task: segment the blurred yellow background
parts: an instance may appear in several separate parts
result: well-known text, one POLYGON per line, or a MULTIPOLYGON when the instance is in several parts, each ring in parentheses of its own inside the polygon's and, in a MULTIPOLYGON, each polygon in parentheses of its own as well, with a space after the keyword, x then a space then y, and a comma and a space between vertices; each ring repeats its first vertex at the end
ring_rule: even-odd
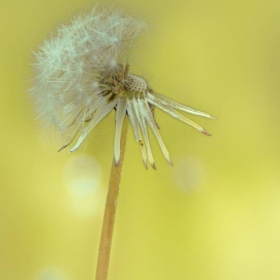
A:
MULTIPOLYGON (((139 149, 130 129, 129 134, 117 213, 109 280, 168 280, 172 279, 211 280, 280 280, 280 132, 279 128, 280 106, 280 2, 275 0, 230 0, 146 1, 114 1, 129 10, 139 11, 150 26, 149 33, 140 45, 136 46, 131 68, 132 72, 144 76, 154 90, 184 104, 211 113, 219 118, 215 121, 191 117, 214 136, 208 138, 156 109, 156 116, 174 164, 173 168, 165 161, 154 139, 152 143, 158 171, 144 169, 139 149)), ((97 252, 105 197, 113 150, 114 111, 100 124, 87 140, 82 149, 74 154, 56 152, 61 145, 59 138, 42 132, 27 92, 32 84, 32 51, 62 22, 68 21, 70 16, 82 11, 89 11, 94 5, 94 1, 82 0, 19 1, 11 0, 1 2, 0 19, 1 42, 0 47, 1 149, 0 204, 0 280, 94 280, 97 252)))

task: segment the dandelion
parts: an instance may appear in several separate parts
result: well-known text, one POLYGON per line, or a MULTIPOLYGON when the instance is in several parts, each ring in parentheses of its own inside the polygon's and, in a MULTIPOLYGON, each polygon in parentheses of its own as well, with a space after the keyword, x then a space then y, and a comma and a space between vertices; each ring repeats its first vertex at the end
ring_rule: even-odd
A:
POLYGON ((208 114, 188 107, 176 102, 153 91, 144 79, 129 72, 129 66, 128 62, 131 54, 131 48, 146 27, 145 23, 120 11, 114 9, 106 10, 97 5, 90 13, 78 16, 68 25, 62 25, 40 48, 35 54, 37 62, 33 64, 36 72, 35 85, 31 91, 37 103, 39 116, 45 118, 47 125, 56 125, 64 138, 66 143, 60 150, 72 144, 70 152, 76 151, 99 122, 109 114, 112 110, 116 109, 116 122, 114 146, 114 153, 115 163, 118 164, 120 159, 120 143, 124 120, 127 114, 136 140, 139 144, 144 165, 148 168, 148 162, 155 169, 154 160, 148 134, 148 127, 152 130, 167 161, 172 164, 169 153, 159 132, 159 127, 155 121, 154 112, 155 106, 171 116, 191 126, 206 135, 210 135, 200 126, 179 113, 178 110, 191 114, 209 118, 213 118, 208 114))
POLYGON ((61 150, 71 145, 70 152, 76 151, 91 132, 112 110, 116 110, 116 118, 114 148, 114 158, 111 171, 102 228, 96 273, 96 280, 107 280, 109 267, 109 263, 118 194, 121 176, 127 129, 127 115, 134 133, 135 139, 139 144, 144 165, 148 169, 148 162, 155 169, 155 165, 148 133, 148 127, 152 130, 167 161, 172 164, 168 151, 159 132, 159 127, 155 119, 154 110, 157 107, 173 117, 191 126, 206 135, 210 135, 200 126, 179 113, 178 110, 188 113, 208 118, 212 118, 209 114, 196 110, 178 103, 155 92, 142 77, 130 73, 129 64, 131 49, 140 35, 146 29, 146 24, 122 11, 112 9, 106 9, 96 6, 90 13, 77 16, 69 25, 62 25, 35 53, 36 61, 33 65, 36 73, 35 84, 31 91, 37 103, 38 115, 46 120, 46 125, 56 125, 66 141, 61 150))

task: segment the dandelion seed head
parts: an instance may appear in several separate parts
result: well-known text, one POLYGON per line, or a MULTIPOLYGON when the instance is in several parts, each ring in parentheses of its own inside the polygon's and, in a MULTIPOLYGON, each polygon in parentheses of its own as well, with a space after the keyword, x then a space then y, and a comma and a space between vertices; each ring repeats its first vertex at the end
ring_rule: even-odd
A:
POLYGON ((129 64, 132 48, 140 35, 146 28, 146 24, 136 16, 132 17, 123 11, 112 8, 105 9, 98 5, 89 13, 79 15, 72 19, 71 24, 67 25, 61 25, 39 48, 35 55, 36 61, 33 65, 35 70, 34 87, 30 90, 37 104, 38 116, 45 120, 46 125, 56 125, 66 142, 62 149, 72 144, 70 152, 77 150, 89 134, 102 119, 115 108, 116 110, 116 128, 114 150, 116 164, 118 163, 120 154, 120 141, 124 118, 128 115, 136 140, 140 145, 143 162, 146 167, 148 162, 155 167, 148 134, 148 127, 152 130, 167 161, 171 164, 171 159, 159 132, 159 127, 154 118, 154 107, 159 108, 171 116, 180 120, 192 126, 207 135, 206 131, 201 127, 177 112, 179 110, 192 114, 210 118, 209 114, 198 111, 171 100, 154 92, 143 78, 129 72, 129 64))

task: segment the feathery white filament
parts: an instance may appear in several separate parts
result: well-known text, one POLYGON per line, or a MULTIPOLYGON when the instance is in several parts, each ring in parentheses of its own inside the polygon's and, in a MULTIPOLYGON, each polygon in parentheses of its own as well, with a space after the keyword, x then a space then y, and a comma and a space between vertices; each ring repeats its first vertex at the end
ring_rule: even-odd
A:
POLYGON ((113 9, 105 9, 97 5, 90 13, 76 16, 72 21, 70 25, 62 25, 57 31, 52 34, 50 39, 44 41, 44 43, 37 52, 35 52, 36 61, 33 65, 36 74, 34 86, 31 91, 37 104, 38 115, 44 119, 47 126, 55 124, 63 135, 68 138, 74 128, 73 123, 77 123, 76 130, 82 130, 84 125, 77 116, 82 109, 87 114, 106 89, 104 84, 100 83, 102 79, 102 71, 108 70, 115 71, 119 63, 125 63, 129 57, 131 47, 139 35, 145 27, 145 23, 130 16, 124 12, 113 9))

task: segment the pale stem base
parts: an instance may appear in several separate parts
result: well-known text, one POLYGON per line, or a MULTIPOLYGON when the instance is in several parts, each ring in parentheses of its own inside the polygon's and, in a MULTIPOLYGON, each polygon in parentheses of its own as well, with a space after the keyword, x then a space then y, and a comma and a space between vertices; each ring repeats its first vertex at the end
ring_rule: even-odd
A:
POLYGON ((111 170, 107 196, 106 203, 103 220, 98 256, 96 275, 96 280, 107 280, 108 278, 110 255, 112 244, 112 240, 114 227, 115 217, 117 206, 119 187, 121 179, 123 165, 127 134, 128 126, 128 121, 126 116, 123 127, 122 133, 121 146, 121 150, 120 159, 118 165, 116 166, 114 157, 113 160, 111 170))

